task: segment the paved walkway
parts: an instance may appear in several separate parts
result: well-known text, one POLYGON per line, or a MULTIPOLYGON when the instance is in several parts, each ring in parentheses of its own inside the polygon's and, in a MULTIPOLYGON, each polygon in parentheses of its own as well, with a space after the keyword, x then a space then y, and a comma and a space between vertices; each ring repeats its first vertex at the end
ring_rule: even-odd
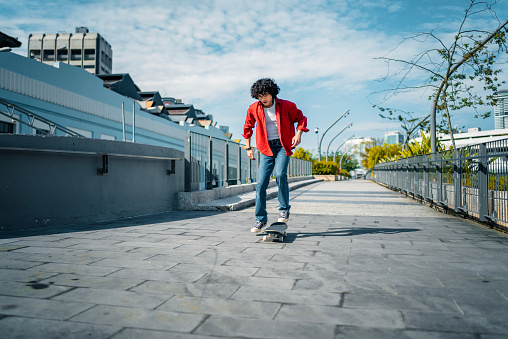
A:
MULTIPOLYGON (((371 182, 351 181, 318 183, 291 192, 293 206, 288 239, 285 243, 266 243, 248 231, 253 222, 253 208, 234 212, 177 212, 101 224, 44 228, 0 233, 0 338, 202 338, 232 337, 263 338, 438 338, 483 339, 506 338, 508 333, 508 236, 466 220, 442 214, 371 182)), ((276 203, 270 200, 270 218, 276 219, 276 203)))

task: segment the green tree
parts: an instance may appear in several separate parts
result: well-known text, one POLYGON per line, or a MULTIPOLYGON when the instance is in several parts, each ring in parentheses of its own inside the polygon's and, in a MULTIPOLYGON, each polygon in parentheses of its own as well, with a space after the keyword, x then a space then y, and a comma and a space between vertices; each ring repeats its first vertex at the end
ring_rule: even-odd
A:
POLYGON ((311 152, 307 150, 306 150, 302 147, 298 147, 294 152, 292 156, 293 157, 295 158, 309 161, 313 161, 313 156, 311 152))
POLYGON ((391 145, 385 144, 381 146, 377 146, 367 147, 366 150, 365 155, 362 160, 363 166, 367 169, 371 169, 377 164, 383 162, 389 161, 393 161, 399 158, 402 148, 401 144, 393 144, 391 145))
MULTIPOLYGON (((496 106, 496 99, 494 94, 504 82, 498 78, 502 68, 495 69, 496 59, 507 50, 505 33, 501 29, 508 24, 508 20, 492 30, 471 29, 471 19, 498 19, 492 7, 497 1, 468 0, 464 15, 451 39, 448 32, 438 35, 436 30, 429 32, 419 33, 403 40, 396 49, 405 42, 410 41, 425 42, 426 46, 430 43, 434 43, 434 47, 422 51, 409 60, 398 59, 387 56, 379 58, 387 62, 391 73, 382 80, 396 78, 396 85, 386 91, 384 99, 410 91, 431 89, 434 94, 429 97, 437 111, 442 114, 441 128, 446 130, 451 136, 453 148, 455 148, 451 118, 451 112, 470 107, 474 109, 478 118, 486 118, 490 116, 490 109, 484 113, 478 111, 481 106, 496 106), (427 76, 421 83, 409 82, 414 76, 422 72, 427 76), (394 69, 390 66, 395 63, 403 67, 394 69)), ((384 117, 398 118, 403 124, 414 118, 400 115, 396 116, 393 109, 387 109, 389 115, 384 117)), ((432 113, 425 117, 416 120, 424 123, 432 113)), ((414 128, 421 127, 418 122, 414 128)))

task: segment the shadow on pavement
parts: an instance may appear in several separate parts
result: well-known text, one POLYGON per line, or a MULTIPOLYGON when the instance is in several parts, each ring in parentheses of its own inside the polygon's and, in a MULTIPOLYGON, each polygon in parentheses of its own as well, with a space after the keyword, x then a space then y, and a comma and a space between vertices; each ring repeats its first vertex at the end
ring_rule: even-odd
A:
MULTIPOLYGON (((7 239, 31 236, 35 236, 56 234, 80 232, 90 232, 102 230, 128 227, 132 227, 149 224, 153 224, 187 220, 192 224, 192 219, 199 218, 204 218, 212 215, 216 215, 224 212, 210 211, 172 211, 163 213, 151 215, 125 218, 111 220, 98 222, 62 225, 30 227, 5 230, 0 230, 0 239, 7 239)), ((172 227, 168 226, 168 229, 172 227)))
POLYGON ((296 237, 299 238, 303 238, 321 236, 355 236, 369 234, 396 234, 403 233, 420 231, 420 229, 412 228, 337 228, 336 230, 330 229, 324 232, 299 232, 296 237))

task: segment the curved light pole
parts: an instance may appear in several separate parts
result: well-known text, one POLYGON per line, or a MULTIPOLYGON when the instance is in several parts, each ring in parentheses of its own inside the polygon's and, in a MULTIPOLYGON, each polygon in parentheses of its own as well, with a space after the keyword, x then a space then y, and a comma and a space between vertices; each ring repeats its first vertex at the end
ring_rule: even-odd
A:
POLYGON ((322 141, 327 132, 341 119, 345 116, 347 116, 348 115, 350 110, 349 109, 345 112, 333 123, 328 128, 323 134, 318 145, 319 161, 321 161, 321 147, 322 141))
POLYGON ((326 160, 328 163, 328 159, 329 149, 331 144, 335 138, 336 138, 347 129, 351 127, 353 124, 353 122, 352 122, 348 125, 337 134, 330 142, 327 149, 326 156, 326 160))
POLYGON ((337 149, 334 154, 334 162, 336 162, 336 155, 341 147, 348 141, 354 137, 355 137, 355 134, 352 135, 341 144, 337 149))

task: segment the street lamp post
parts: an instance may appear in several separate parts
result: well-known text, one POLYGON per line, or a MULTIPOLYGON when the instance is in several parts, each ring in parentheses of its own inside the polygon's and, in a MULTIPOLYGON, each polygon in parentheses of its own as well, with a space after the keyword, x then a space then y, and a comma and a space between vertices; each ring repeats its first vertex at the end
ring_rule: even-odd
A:
POLYGON ((329 150, 331 143, 342 133, 347 129, 351 127, 353 124, 353 122, 352 122, 343 129, 335 136, 334 137, 330 142, 327 149, 326 156, 326 160, 328 163, 328 158, 329 150))
POLYGON ((348 141, 354 137, 355 137, 355 134, 352 135, 347 139, 339 146, 334 154, 334 162, 336 162, 336 155, 341 147, 348 141))
POLYGON ((318 145, 319 161, 321 161, 321 145, 324 137, 329 130, 339 121, 344 117, 348 115, 350 110, 349 109, 346 111, 333 123, 328 128, 323 134, 318 145))

